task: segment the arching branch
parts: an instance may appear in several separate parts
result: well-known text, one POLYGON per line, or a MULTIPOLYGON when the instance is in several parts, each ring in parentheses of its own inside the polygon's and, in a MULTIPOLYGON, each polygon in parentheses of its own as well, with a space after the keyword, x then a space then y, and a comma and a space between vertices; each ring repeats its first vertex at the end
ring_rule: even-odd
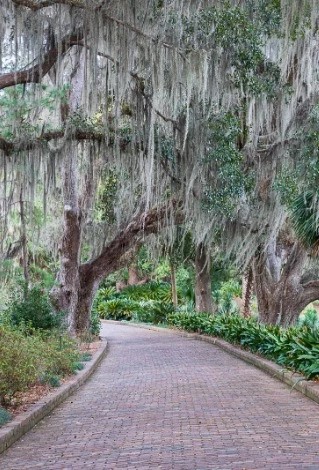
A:
POLYGON ((46 53, 43 56, 35 65, 27 69, 8 73, 0 75, 0 89, 4 89, 8 87, 20 84, 33 83, 39 83, 41 80, 50 70, 56 63, 59 56, 65 54, 75 42, 83 39, 83 29, 79 28, 78 30, 65 36, 56 46, 52 48, 46 53))
MULTIPOLYGON (((41 146, 45 143, 57 139, 63 139, 65 136, 65 130, 58 130, 46 132, 37 137, 29 139, 24 140, 20 140, 11 142, 6 140, 0 136, 0 149, 4 151, 6 154, 10 154, 16 152, 31 150, 41 146)), ((80 141, 89 140, 94 141, 101 142, 106 140, 106 134, 102 132, 94 131, 89 131, 77 129, 70 133, 69 140, 80 141)), ((109 145, 113 145, 114 141, 108 138, 109 145)))
POLYGON ((84 0, 30 0, 12 0, 14 4, 26 7, 34 11, 35 11, 51 6, 59 4, 63 4, 67 5, 81 8, 85 8, 87 6, 87 2, 84 0))
POLYGON ((304 295, 306 299, 306 303, 308 304, 314 301, 319 299, 319 280, 312 280, 303 285, 303 289, 304 295))
POLYGON ((140 237, 142 237, 159 232, 169 222, 182 223, 184 219, 181 202, 177 200, 173 200, 159 208, 155 208, 137 215, 131 220, 128 224, 109 244, 105 246, 100 255, 94 259, 80 266, 80 276, 86 278, 101 279, 111 272, 116 270, 121 262, 122 256, 126 253, 138 242, 140 237))
POLYGON ((155 44, 159 44, 167 49, 176 50, 184 58, 183 52, 177 48, 172 44, 167 43, 163 41, 159 41, 158 38, 153 37, 135 26, 127 22, 114 17, 106 13, 103 9, 103 2, 100 2, 92 0, 89 1, 85 0, 38 0, 12 0, 14 4, 26 7, 34 11, 37 11, 47 7, 52 6, 59 4, 67 5, 94 12, 95 11, 99 11, 105 20, 108 20, 131 31, 155 44))

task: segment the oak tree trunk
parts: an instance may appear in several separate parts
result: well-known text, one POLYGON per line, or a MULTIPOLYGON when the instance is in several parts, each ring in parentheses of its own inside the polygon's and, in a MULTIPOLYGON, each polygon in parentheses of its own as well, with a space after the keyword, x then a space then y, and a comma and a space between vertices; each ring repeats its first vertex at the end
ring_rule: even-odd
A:
POLYGON ((177 289, 176 282, 176 270, 175 265, 173 261, 170 261, 170 272, 171 284, 172 302, 175 307, 177 307, 178 303, 177 289))
POLYGON ((52 290, 51 296, 57 310, 65 312, 67 316, 66 320, 70 334, 73 335, 76 333, 76 313, 78 305, 80 287, 79 270, 81 242, 82 235, 81 212, 78 201, 77 186, 77 168, 75 155, 71 152, 64 160, 63 177, 64 217, 63 230, 63 234, 60 247, 60 270, 57 277, 57 283, 52 290))
POLYGON ((20 238, 22 246, 22 263, 24 276, 25 286, 25 296, 28 289, 29 283, 29 277, 28 254, 28 246, 26 226, 25 213, 25 204, 23 200, 23 189, 21 186, 19 203, 20 207, 20 238))
POLYGON ((135 259, 128 267, 128 285, 131 286, 136 285, 138 284, 140 279, 139 278, 138 269, 137 264, 135 259))
POLYGON ((208 255, 206 247, 202 243, 196 248, 195 261, 195 308, 197 312, 204 312, 213 313, 215 309, 213 303, 211 289, 210 261, 210 256, 208 255))
POLYGON ((281 251, 276 250, 276 245, 270 246, 266 253, 260 254, 254 258, 253 266, 254 282, 260 320, 266 324, 282 325, 286 327, 295 323, 302 310, 311 302, 319 298, 319 283, 318 279, 309 279, 304 275, 303 270, 307 257, 307 252, 297 241, 293 246, 281 251))
POLYGON ((91 309, 95 294, 102 280, 108 275, 124 266, 129 265, 132 261, 131 249, 134 256, 135 250, 132 250, 142 237, 156 233, 166 224, 168 220, 172 221, 172 217, 168 217, 169 211, 173 215, 176 223, 182 223, 184 216, 180 210, 178 201, 169 201, 166 205, 138 214, 105 247, 97 257, 83 264, 79 265, 79 255, 81 244, 81 221, 80 214, 73 208, 67 207, 65 211, 65 220, 64 233, 61 251, 61 268, 58 277, 58 282, 53 291, 52 296, 58 309, 67 312, 68 327, 71 334, 80 334, 89 328, 91 309))
POLYGON ((243 306, 242 311, 244 317, 250 317, 251 315, 251 308, 250 310, 251 299, 253 292, 253 271, 251 266, 250 266, 247 273, 243 276, 243 280, 242 285, 243 286, 242 291, 243 306))

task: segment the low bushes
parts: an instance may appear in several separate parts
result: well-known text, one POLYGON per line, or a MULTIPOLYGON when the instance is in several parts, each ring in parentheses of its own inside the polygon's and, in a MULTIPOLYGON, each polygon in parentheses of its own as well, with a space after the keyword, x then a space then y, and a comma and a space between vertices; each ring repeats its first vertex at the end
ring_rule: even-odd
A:
POLYGON ((166 316, 175 310, 171 302, 171 296, 170 285, 167 283, 153 281, 143 285, 131 286, 124 289, 120 292, 116 292, 114 288, 110 288, 100 289, 96 298, 93 311, 98 313, 100 318, 118 320, 133 320, 158 324, 166 321, 166 316))
POLYGON ((8 422, 12 419, 12 415, 6 410, 4 408, 0 407, 0 427, 8 422))
POLYGON ((255 353, 258 353, 272 360, 285 367, 304 374, 309 380, 319 376, 319 329, 305 326, 285 329, 275 326, 259 324, 257 320, 250 318, 245 318, 238 315, 215 315, 192 313, 176 312, 168 315, 167 319, 169 325, 192 332, 201 332, 212 336, 216 336, 232 343, 238 344, 246 348, 255 353))
POLYGON ((52 377, 60 378, 68 374, 74 373, 80 358, 76 343, 67 336, 59 332, 48 335, 37 331, 33 329, 13 328, 12 326, 11 325, 0 325, 0 404, 4 405, 9 403, 17 392, 24 391, 32 384, 45 381, 50 383, 52 377))
POLYGON ((23 288, 16 292, 16 296, 9 306, 5 314, 12 325, 18 326, 22 324, 27 324, 33 328, 38 329, 48 330, 61 327, 63 318, 62 313, 58 314, 54 312, 47 293, 40 285, 36 285, 29 289, 23 288))
POLYGON ((95 308, 101 318, 105 319, 122 320, 133 320, 150 323, 154 323, 156 324, 165 322, 167 315, 173 312, 174 308, 171 303, 152 300, 144 301, 135 301, 123 298, 115 298, 113 299, 100 301, 95 308))

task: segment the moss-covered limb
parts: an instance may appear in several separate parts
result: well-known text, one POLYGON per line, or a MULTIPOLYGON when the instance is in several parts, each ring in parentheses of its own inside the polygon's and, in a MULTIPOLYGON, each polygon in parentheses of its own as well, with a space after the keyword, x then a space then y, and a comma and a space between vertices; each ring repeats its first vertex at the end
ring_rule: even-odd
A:
MULTIPOLYGON (((62 139, 67 138, 67 140, 79 141, 84 141, 86 140, 91 141, 102 142, 106 140, 106 132, 96 131, 92 130, 92 131, 78 129, 71 132, 67 135, 65 129, 59 129, 57 130, 45 132, 39 135, 39 137, 10 141, 0 137, 0 149, 4 151, 6 154, 10 154, 14 152, 19 152, 31 150, 41 147, 47 142, 52 141, 56 139, 62 139)), ((114 143, 114 139, 109 139, 109 145, 112 145, 114 143)), ((123 142, 124 145, 124 139, 123 142)))
MULTIPOLYGON (((65 5, 81 8, 85 8, 87 6, 87 2, 84 0, 12 0, 15 5, 25 7, 30 9, 34 11, 40 10, 44 8, 60 4, 65 5)), ((93 2, 96 3, 97 6, 97 2, 93 2)))
POLYGON ((42 79, 56 63, 58 59, 65 54, 76 41, 83 39, 83 29, 79 27, 75 32, 68 34, 59 42, 40 58, 38 59, 36 64, 27 69, 7 73, 0 75, 0 89, 3 89, 20 84, 33 83, 40 83, 42 79))

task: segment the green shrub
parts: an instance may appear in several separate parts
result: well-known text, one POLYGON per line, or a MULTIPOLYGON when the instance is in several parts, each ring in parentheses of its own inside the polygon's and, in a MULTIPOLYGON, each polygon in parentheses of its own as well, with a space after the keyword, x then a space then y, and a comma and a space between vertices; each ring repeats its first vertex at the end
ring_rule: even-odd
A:
POLYGON ((147 301, 135 302, 135 306, 134 311, 132 318, 133 320, 141 322, 158 324, 161 323, 166 323, 168 315, 174 311, 174 305, 170 302, 165 302, 149 300, 147 301))
POLYGON ((298 323, 298 325, 302 327, 303 326, 310 328, 318 328, 319 326, 319 316, 316 309, 314 308, 307 308, 305 312, 300 317, 298 323))
POLYGON ((35 330, 27 331, 32 334, 26 335, 26 330, 14 328, 7 325, 0 325, 0 404, 9 403, 16 393, 25 390, 31 385, 39 381, 48 380, 48 384, 54 376, 59 378, 72 373, 79 369, 80 355, 78 351, 76 342, 65 335, 57 335, 41 334, 35 330))
POLYGON ((85 352, 80 355, 80 361, 87 362, 91 360, 92 358, 92 354, 88 352, 85 352))
POLYGON ((93 310, 100 318, 118 320, 129 320, 133 319, 137 321, 152 323, 162 323, 166 321, 166 316, 174 310, 171 300, 171 288, 169 283, 155 281, 151 281, 143 285, 128 286, 120 292, 116 292, 113 287, 100 289, 96 297, 93 310))
POLYGON ((171 292, 170 283, 155 281, 151 281, 145 284, 128 286, 123 289, 119 292, 114 292, 110 295, 112 291, 110 288, 106 289, 101 289, 98 296, 99 300, 122 299, 141 302, 140 301, 158 300, 156 301, 171 301, 171 292))
POLYGON ((2 426, 11 420, 12 418, 11 414, 6 410, 4 408, 0 407, 0 427, 2 426))
POLYGON ((102 301, 95 306, 95 308, 101 318, 107 319, 120 320, 130 320, 132 317, 134 311, 137 306, 137 304, 129 299, 114 298, 110 300, 102 301))
POLYGON ((39 380, 41 384, 48 384, 52 387, 59 387, 61 384, 60 379, 57 375, 53 375, 46 372, 46 373, 41 376, 39 380))
POLYGON ((33 328, 47 330, 60 327, 62 322, 62 314, 57 315, 53 311, 53 309, 47 294, 41 287, 36 286, 26 291, 26 295, 23 297, 21 292, 19 297, 12 302, 7 312, 12 324, 18 326, 23 323, 28 324, 33 328))
POLYGON ((241 297, 241 287, 238 281, 234 280, 228 280, 230 281, 223 282, 218 290, 213 291, 213 297, 216 304, 218 308, 218 312, 222 314, 228 314, 233 315, 239 313, 237 304, 233 301, 234 297, 241 297))
POLYGON ((3 325, 0 328, 0 404, 10 400, 16 392, 25 390, 31 384, 35 382, 42 367, 42 359, 41 354, 37 354, 41 343, 38 337, 34 336, 27 337, 20 331, 16 330, 12 330, 3 325))
POLYGON ((99 336, 100 331, 101 327, 101 323, 100 316, 97 310, 96 309, 92 309, 90 321, 90 333, 94 336, 99 336))
POLYGON ((42 344, 42 350, 41 352, 43 359, 46 372, 51 375, 56 375, 62 377, 66 375, 72 374, 77 370, 76 365, 80 360, 80 354, 75 341, 65 334, 66 335, 59 335, 49 336, 42 344))
POLYGON ((73 370, 74 372, 78 371, 83 370, 85 366, 84 365, 82 362, 74 362, 73 365, 73 370))

